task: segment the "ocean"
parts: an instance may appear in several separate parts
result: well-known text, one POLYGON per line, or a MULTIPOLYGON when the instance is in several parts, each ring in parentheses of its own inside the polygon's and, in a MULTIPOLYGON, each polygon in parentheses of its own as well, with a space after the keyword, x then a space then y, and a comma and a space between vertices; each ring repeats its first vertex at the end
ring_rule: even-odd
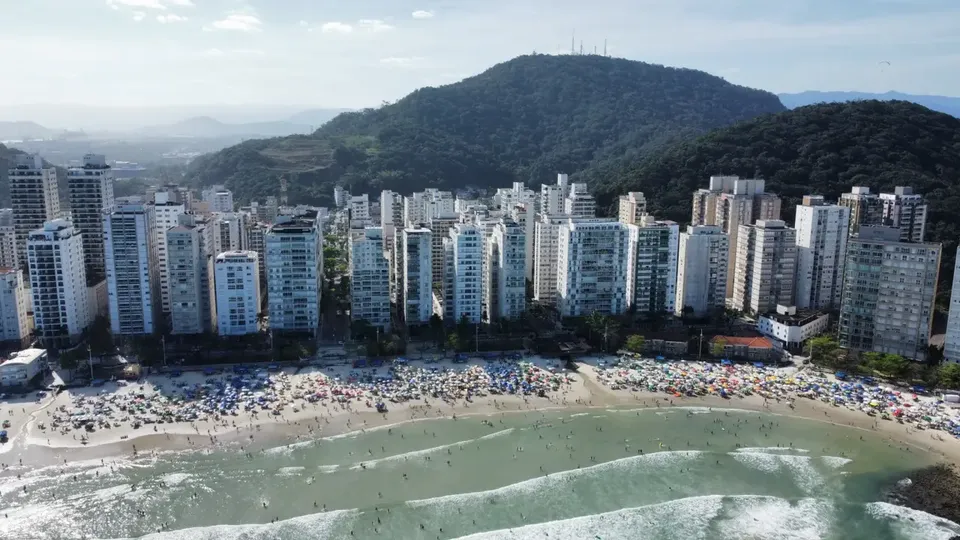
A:
POLYGON ((421 421, 245 453, 238 449, 213 449, 79 462, 33 469, 10 467, 0 478, 0 538, 29 539, 147 538, 153 540, 453 539, 810 540, 947 540, 960 532, 960 526, 925 513, 885 503, 883 490, 933 461, 933 456, 888 444, 880 434, 801 419, 729 409, 681 408, 667 410, 627 408, 525 412, 421 421))

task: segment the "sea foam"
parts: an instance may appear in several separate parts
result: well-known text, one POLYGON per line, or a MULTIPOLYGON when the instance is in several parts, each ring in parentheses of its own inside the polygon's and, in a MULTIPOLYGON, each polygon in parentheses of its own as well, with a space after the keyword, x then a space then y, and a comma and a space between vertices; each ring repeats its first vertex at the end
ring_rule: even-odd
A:
POLYGON ((902 537, 912 540, 948 540, 960 534, 960 525, 925 512, 883 502, 875 502, 865 505, 866 512, 873 518, 888 522, 902 537))

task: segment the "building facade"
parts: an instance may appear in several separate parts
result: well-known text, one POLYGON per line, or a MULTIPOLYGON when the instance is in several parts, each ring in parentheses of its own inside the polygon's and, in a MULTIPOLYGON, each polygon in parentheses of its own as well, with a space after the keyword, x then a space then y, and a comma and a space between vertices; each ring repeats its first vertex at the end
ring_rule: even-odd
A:
POLYGON ((208 245, 209 238, 204 223, 196 223, 192 215, 183 214, 179 225, 167 231, 166 237, 170 303, 171 334, 198 334, 216 331, 216 322, 213 279, 213 258, 208 245))
POLYGON ((179 224, 180 216, 184 214, 186 210, 183 204, 175 201, 169 192, 160 191, 155 193, 154 212, 154 230, 158 269, 161 309, 164 314, 169 314, 171 310, 170 295, 170 284, 168 272, 167 231, 179 224))
POLYGON ((383 227, 370 227, 365 229, 362 236, 351 238, 350 276, 351 296, 351 320, 365 320, 372 326, 388 332, 391 326, 391 308, 389 282, 389 263, 383 248, 383 227))
POLYGON ((160 330, 160 287, 156 243, 154 205, 125 202, 119 202, 106 217, 104 224, 105 260, 111 329, 114 335, 139 335, 152 334, 160 330))
POLYGON ((27 260, 30 266, 30 279, 35 331, 45 344, 60 346, 76 342, 93 321, 93 314, 88 293, 81 234, 66 220, 58 219, 45 223, 43 227, 32 232, 27 239, 27 260))
POLYGON ((407 325, 423 324, 428 323, 433 311, 432 240, 432 232, 426 228, 406 228, 402 234, 402 241, 403 265, 402 272, 403 282, 401 303, 404 307, 404 318, 407 325))
POLYGON ((848 208, 850 212, 850 218, 849 235, 858 234, 860 226, 880 226, 883 222, 883 211, 881 202, 877 194, 871 192, 870 187, 853 186, 850 193, 841 194, 838 205, 848 208))
POLYGON ((8 172, 9 187, 12 206, 15 210, 13 214, 13 223, 16 233, 17 258, 22 265, 27 262, 26 250, 27 238, 33 231, 43 228, 45 223, 59 218, 61 212, 56 169, 45 166, 41 157, 37 155, 17 154, 14 158, 13 165, 8 172))
MULTIPOLYGON (((944 341, 944 356, 946 360, 953 362, 960 362, 960 270, 960 258, 958 258, 955 263, 949 308, 948 321, 946 333, 944 341)), ((958 248, 958 255, 960 255, 960 248, 958 248)))
POLYGON ((795 223, 797 250, 796 293, 794 305, 801 309, 828 310, 839 309, 842 296, 843 268, 846 251, 850 217, 850 208, 842 206, 826 204, 821 196, 804 196, 802 204, 797 206, 795 223))
POLYGON ((578 222, 570 220, 560 227, 559 240, 557 285, 558 293, 558 308, 562 316, 575 317, 586 316, 596 312, 603 314, 621 314, 627 310, 627 295, 629 236, 627 226, 618 222, 578 222))
POLYGON ((260 294, 260 282, 258 257, 256 253, 251 251, 229 251, 217 255, 214 264, 215 288, 217 320, 217 331, 219 335, 230 336, 253 334, 259 332, 260 294))
POLYGON ((782 220, 760 220, 754 225, 741 225, 739 231, 740 242, 737 248, 733 296, 731 306, 735 309, 748 313, 760 315, 775 311, 777 305, 793 306, 794 302, 793 294, 796 268, 797 251, 795 230, 787 227, 782 220))
POLYGON ((718 226, 688 226, 686 232, 680 234, 678 252, 675 314, 681 316, 685 310, 695 317, 702 318, 725 306, 729 250, 728 238, 718 226))
POLYGON ((887 226, 895 227, 900 230, 900 241, 920 243, 924 241, 927 212, 927 205, 922 195, 913 193, 912 187, 897 186, 894 193, 880 193, 883 224, 887 226))
POLYGON ((27 301, 22 269, 9 268, 0 268, 0 342, 19 342, 21 347, 29 337, 30 331, 27 315, 27 301))
POLYGON ((271 227, 266 236, 268 307, 271 329, 280 331, 317 334, 320 322, 320 301, 322 292, 323 260, 323 240, 315 214, 291 217, 283 216, 271 227))
POLYGON ((483 310, 483 237, 479 229, 475 225, 458 224, 450 229, 449 234, 453 251, 453 322, 458 322, 464 318, 471 323, 476 324, 482 322, 483 310))
POLYGON ((626 195, 620 196, 619 200, 618 217, 620 222, 629 225, 637 225, 641 220, 643 215, 647 213, 647 202, 643 192, 630 192, 626 195))
POLYGON ((488 307, 491 320, 499 319, 518 320, 526 309, 526 232, 523 226, 511 220, 501 219, 494 229, 490 242, 491 270, 492 276, 491 283, 493 291, 489 294, 488 307))
POLYGON ((234 211, 234 204, 233 195, 231 191, 227 189, 222 185, 214 185, 202 191, 202 200, 208 204, 209 210, 211 212, 229 213, 234 211))
POLYGON ((67 177, 71 222, 80 231, 83 242, 83 249, 86 259, 86 278, 95 282, 105 278, 103 228, 104 215, 114 206, 114 180, 112 171, 103 155, 88 154, 83 156, 83 166, 68 169, 67 177))
POLYGON ((679 225, 671 221, 656 221, 651 215, 642 215, 636 224, 627 224, 629 238, 627 295, 628 307, 639 313, 671 313, 675 311, 679 239, 679 225))

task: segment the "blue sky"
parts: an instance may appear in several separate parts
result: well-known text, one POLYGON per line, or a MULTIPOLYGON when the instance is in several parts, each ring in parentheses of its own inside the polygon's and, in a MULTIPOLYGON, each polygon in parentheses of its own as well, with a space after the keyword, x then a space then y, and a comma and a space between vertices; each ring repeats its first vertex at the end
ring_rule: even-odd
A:
POLYGON ((451 83, 512 57, 534 51, 552 53, 569 50, 571 31, 589 52, 606 40, 612 56, 705 70, 737 83, 783 93, 808 89, 882 91, 960 95, 960 0, 498 0, 0 0, 0 20, 5 21, 0 40, 6 74, 0 88, 0 103, 74 103, 94 105, 283 104, 336 107, 364 107, 396 99, 419 87, 451 83))

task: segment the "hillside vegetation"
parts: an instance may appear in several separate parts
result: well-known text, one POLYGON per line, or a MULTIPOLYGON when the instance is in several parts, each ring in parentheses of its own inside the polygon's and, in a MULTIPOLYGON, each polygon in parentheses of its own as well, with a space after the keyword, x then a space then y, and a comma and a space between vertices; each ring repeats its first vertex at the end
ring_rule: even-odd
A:
POLYGON ((425 188, 503 187, 518 179, 533 184, 552 180, 559 171, 572 173, 628 156, 642 156, 665 145, 763 114, 785 110, 772 93, 732 85, 717 77, 695 70, 679 69, 599 56, 559 56, 535 55, 516 58, 463 81, 442 87, 421 89, 392 104, 380 108, 341 114, 312 134, 251 141, 196 159, 187 175, 199 185, 223 183, 232 188, 240 201, 276 194, 280 174, 288 177, 291 200, 329 205, 334 184, 344 185, 357 192, 392 189, 407 193, 425 188))
POLYGON ((870 186, 874 191, 891 190, 897 185, 910 186, 927 197, 929 206, 927 240, 944 243, 941 290, 949 290, 960 228, 960 119, 903 101, 859 101, 808 106, 723 128, 637 161, 623 162, 599 175, 585 175, 596 182, 594 190, 600 204, 610 209, 619 193, 642 190, 651 201, 650 210, 659 217, 685 223, 691 219, 691 193, 706 185, 710 175, 729 174, 766 179, 767 190, 784 197, 783 218, 792 224, 796 205, 804 194, 819 194, 833 200, 854 185, 870 186))

